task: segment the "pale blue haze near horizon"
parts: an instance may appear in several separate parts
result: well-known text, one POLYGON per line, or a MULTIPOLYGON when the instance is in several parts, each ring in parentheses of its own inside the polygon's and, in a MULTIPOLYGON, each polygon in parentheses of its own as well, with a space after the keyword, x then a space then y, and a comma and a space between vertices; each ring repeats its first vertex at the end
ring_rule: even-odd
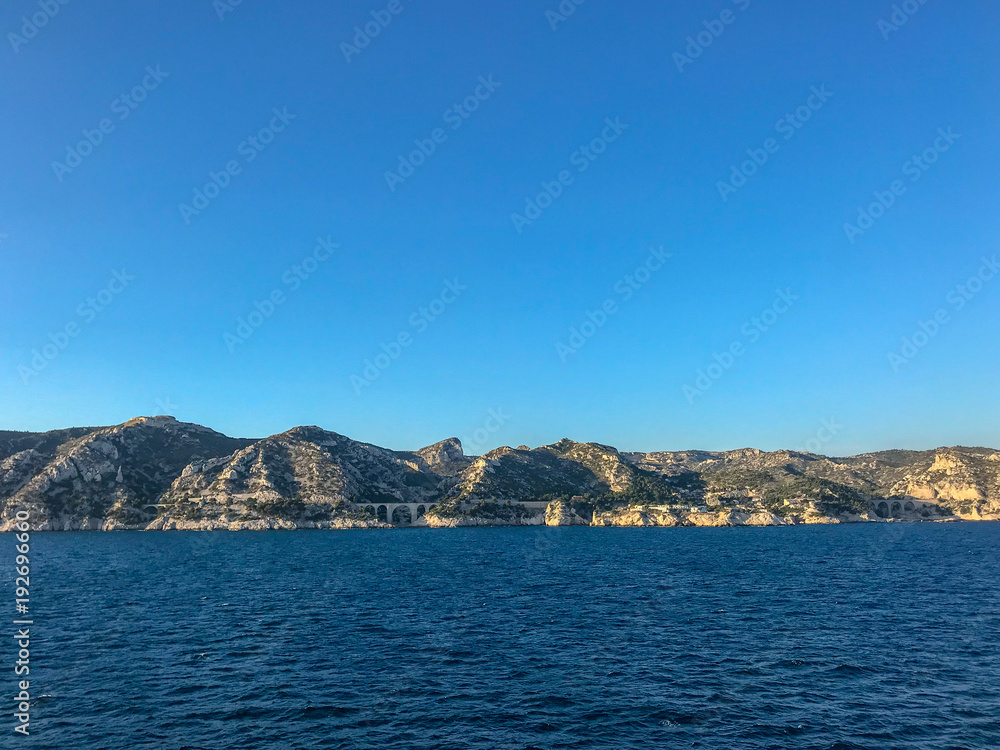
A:
POLYGON ((136 415, 166 413, 238 436, 259 437, 309 423, 391 448, 415 448, 455 434, 468 441, 498 407, 511 416, 475 450, 572 438, 634 450, 807 448, 830 419, 838 428, 817 450, 831 455, 955 444, 999 446, 1000 278, 983 282, 959 310, 947 297, 1000 251, 997 5, 983 0, 959 4, 928 0, 892 34, 877 24, 893 15, 893 2, 798 3, 792 2, 584 3, 553 31, 546 16, 558 0, 488 4, 410 2, 348 63, 340 47, 387 2, 279 3, 245 0, 220 20, 211 0, 156 4, 71 0, 23 43, 10 41, 40 4, 17 0, 0 11, 0 110, 8 132, 0 149, 0 429, 36 430, 121 422, 136 415), (843 226, 897 179, 907 188, 864 235, 849 241, 843 226), (575 179, 533 224, 516 229, 510 218, 564 169, 575 179), (622 303, 587 343, 562 361, 556 347, 610 296, 622 303), (230 353, 225 336, 276 288, 288 293, 271 318, 230 353), (242 170, 187 224, 178 208, 232 159, 242 170), (440 126, 448 138, 392 191, 384 174, 440 126), (403 330, 413 343, 359 395, 351 380, 403 330), (738 190, 721 199, 717 183, 773 136, 779 147, 738 190), (745 353, 691 404, 682 390, 736 340, 745 353), (79 166, 58 176, 52 166, 105 117, 115 126, 79 166), (294 291, 282 276, 328 235, 340 248, 294 291), (943 308, 949 319, 896 373, 887 356, 943 308), (754 344, 740 330, 787 288, 798 298, 754 344), (625 302, 614 286, 661 246, 671 257, 625 302), (422 333, 409 320, 454 280, 468 288, 422 333), (726 10, 734 20, 681 72, 674 56, 726 10), (274 108, 295 116, 249 164, 238 146, 273 119, 274 108), (581 174, 570 155, 606 130, 608 118, 628 126, 581 174), (787 141, 774 125, 809 100, 813 87, 833 94, 787 141), (949 130, 959 136, 914 183, 902 166, 949 130), (135 278, 92 319, 78 311, 122 269, 135 278), (490 78, 500 85, 453 131, 446 113, 490 78), (24 374, 38 352, 72 322, 80 332, 40 371, 24 374), (144 80, 156 87, 122 120, 114 101, 144 80))

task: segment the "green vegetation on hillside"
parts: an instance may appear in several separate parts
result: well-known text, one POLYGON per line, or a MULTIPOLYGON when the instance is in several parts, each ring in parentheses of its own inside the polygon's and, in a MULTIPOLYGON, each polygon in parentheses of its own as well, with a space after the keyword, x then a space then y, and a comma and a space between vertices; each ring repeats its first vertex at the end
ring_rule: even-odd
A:
POLYGON ((784 500, 801 497, 817 501, 821 511, 827 514, 849 513, 860 514, 871 509, 861 492, 854 489, 832 481, 815 477, 795 476, 770 485, 765 488, 763 495, 764 502, 772 510, 784 506, 784 500))

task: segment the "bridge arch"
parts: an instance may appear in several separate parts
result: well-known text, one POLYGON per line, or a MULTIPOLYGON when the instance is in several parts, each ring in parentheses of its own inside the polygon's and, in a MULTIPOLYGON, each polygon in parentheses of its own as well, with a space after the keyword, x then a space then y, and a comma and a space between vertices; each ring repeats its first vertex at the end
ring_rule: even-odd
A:
POLYGON ((423 503, 384 503, 380 504, 370 503, 357 503, 356 507, 370 511, 378 521, 400 526, 412 525, 438 503, 432 502, 423 503))

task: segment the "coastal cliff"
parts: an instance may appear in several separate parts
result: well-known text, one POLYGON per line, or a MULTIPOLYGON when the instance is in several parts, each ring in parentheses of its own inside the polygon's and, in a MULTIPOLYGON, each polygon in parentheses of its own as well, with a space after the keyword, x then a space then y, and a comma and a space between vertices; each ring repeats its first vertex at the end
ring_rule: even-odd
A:
POLYGON ((466 456, 458 439, 450 438, 414 451, 393 451, 315 427, 300 427, 259 440, 231 438, 204 427, 163 416, 137 418, 118 426, 33 433, 0 432, 0 530, 11 530, 17 512, 28 513, 30 527, 37 530, 217 530, 390 528, 410 525, 431 528, 514 525, 673 526, 749 526, 898 521, 1000 520, 1000 452, 985 448, 948 447, 929 451, 887 451, 840 458, 790 451, 767 452, 756 450, 625 453, 606 445, 563 440, 533 449, 501 447, 480 456, 466 456))

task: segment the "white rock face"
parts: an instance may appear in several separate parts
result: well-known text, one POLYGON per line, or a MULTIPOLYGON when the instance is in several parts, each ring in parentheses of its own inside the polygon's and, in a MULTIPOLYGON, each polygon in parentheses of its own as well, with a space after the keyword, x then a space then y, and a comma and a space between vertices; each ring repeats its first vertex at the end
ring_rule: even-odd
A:
MULTIPOLYGON (((224 517, 218 519, 192 520, 158 519, 144 527, 144 530, 230 531, 294 530, 299 529, 323 529, 342 530, 355 529, 394 528, 392 525, 376 521, 340 519, 314 522, 304 521, 297 522, 279 519, 229 520, 224 517)), ((110 526, 105 530, 126 527, 110 526)))
POLYGON ((509 519, 496 519, 472 517, 441 517, 431 516, 426 518, 426 526, 433 528, 485 527, 512 526, 533 526, 544 525, 545 521, 543 514, 538 514, 524 518, 509 519))
POLYGON ((789 525, 789 521, 773 513, 765 511, 759 511, 749 515, 749 517, 744 520, 742 525, 751 526, 774 526, 789 525))
POLYGON ((670 527, 682 525, 681 519, 675 514, 669 510, 656 508, 617 508, 610 511, 595 513, 591 526, 637 527, 644 527, 651 526, 670 527))
POLYGON ((578 515, 564 502, 560 500, 556 500, 549 503, 545 510, 544 523, 548 526, 561 526, 590 525, 587 521, 578 515))

